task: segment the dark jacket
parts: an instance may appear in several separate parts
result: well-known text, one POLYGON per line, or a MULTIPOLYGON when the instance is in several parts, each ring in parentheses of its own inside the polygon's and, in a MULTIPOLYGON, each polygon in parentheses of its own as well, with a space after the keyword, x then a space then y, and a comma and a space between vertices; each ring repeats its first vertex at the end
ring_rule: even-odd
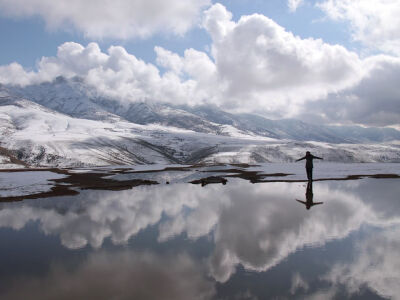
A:
POLYGON ((312 169, 313 167, 313 159, 322 159, 322 158, 315 156, 311 154, 306 154, 305 156, 295 161, 298 161, 306 159, 306 168, 308 169, 312 169))

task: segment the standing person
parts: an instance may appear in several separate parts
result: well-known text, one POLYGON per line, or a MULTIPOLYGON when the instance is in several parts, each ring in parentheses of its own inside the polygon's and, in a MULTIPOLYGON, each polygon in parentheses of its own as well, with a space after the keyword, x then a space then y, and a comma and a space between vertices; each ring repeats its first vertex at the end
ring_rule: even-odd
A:
POLYGON ((306 169, 308 181, 312 181, 313 179, 312 173, 313 169, 313 159, 322 159, 320 160, 324 159, 313 155, 308 151, 307 151, 305 156, 301 158, 296 160, 296 162, 302 160, 306 159, 306 169))

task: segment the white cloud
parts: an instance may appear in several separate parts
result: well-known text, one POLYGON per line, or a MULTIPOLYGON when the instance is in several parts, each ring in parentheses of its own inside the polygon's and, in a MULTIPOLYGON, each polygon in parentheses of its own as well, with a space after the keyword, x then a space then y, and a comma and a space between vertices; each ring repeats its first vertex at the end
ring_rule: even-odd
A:
POLYGON ((299 6, 300 6, 304 4, 304 0, 288 0, 288 7, 290 12, 295 12, 299 6))
POLYGON ((228 106, 245 107, 257 107, 273 114, 289 116, 297 111, 299 106, 308 101, 324 97, 330 92, 335 92, 352 85, 359 80, 361 72, 361 62, 357 55, 338 45, 329 45, 318 39, 303 39, 290 33, 270 19, 262 15, 243 16, 237 23, 231 21, 231 16, 222 5, 216 4, 206 11, 203 25, 209 32, 213 40, 212 52, 215 60, 220 85, 223 89, 223 98, 221 102, 229 100, 228 106))
POLYGON ((203 27, 206 29, 213 39, 213 40, 217 40, 221 39, 230 31, 235 27, 235 23, 231 20, 233 15, 221 4, 218 3, 214 5, 204 13, 203 23, 203 27))
MULTIPOLYGON (((206 98, 199 87, 207 83, 208 72, 212 72, 213 66, 207 55, 190 49, 185 52, 187 57, 183 61, 182 69, 194 77, 182 79, 176 72, 168 72, 162 76, 156 66, 145 62, 126 52, 123 47, 115 46, 110 47, 106 53, 102 52, 96 43, 91 43, 86 47, 73 42, 67 42, 58 47, 57 57, 44 57, 39 61, 36 72, 24 70, 19 64, 15 63, 0 67, 0 83, 25 85, 54 80, 58 75, 68 78, 79 76, 97 92, 124 102, 145 101, 145 100, 175 103, 201 103, 202 99, 206 98)), ((158 47, 156 50, 162 58, 165 51, 158 47)), ((160 57, 158 60, 161 64, 165 64, 160 57)))
POLYGON ((102 52, 97 43, 91 43, 86 47, 74 42, 67 42, 58 47, 57 57, 43 57, 38 63, 37 72, 23 70, 22 66, 16 63, 0 67, 0 83, 14 85, 29 85, 54 80, 58 75, 68 78, 79 76, 96 91, 101 94, 124 102, 145 101, 145 100, 167 102, 177 104, 200 104, 204 101, 216 98, 218 91, 215 65, 206 53, 197 51, 193 49, 187 49, 183 58, 160 47, 155 47, 158 64, 169 70, 161 76, 159 69, 154 65, 143 61, 128 53, 122 46, 111 46, 106 53, 102 52))
POLYGON ((43 18, 50 29, 68 29, 72 27, 89 37, 94 38, 104 38, 109 37, 114 38, 125 39, 133 37, 145 37, 158 32, 170 32, 180 35, 184 33, 196 24, 201 11, 204 7, 210 4, 210 0, 137 0, 133 1, 127 0, 116 0, 112 1, 104 0, 91 1, 81 0, 0 0, 0 11, 2 15, 17 17, 22 17, 39 16, 43 18))
POLYGON ((28 85, 34 83, 35 83, 35 79, 38 75, 36 73, 31 71, 27 71, 19 64, 15 62, 8 65, 0 66, 0 83, 4 84, 19 85, 23 85, 21 86, 28 85))
POLYGON ((156 101, 194 105, 211 103, 229 110, 243 112, 256 112, 269 117, 300 117, 336 123, 354 123, 370 125, 391 125, 400 123, 397 103, 399 98, 395 82, 398 77, 399 62, 397 58, 386 56, 373 56, 365 59, 339 45, 330 45, 319 39, 303 39, 294 35, 265 16, 257 14, 242 17, 236 22, 232 21, 232 15, 222 4, 216 4, 205 11, 202 25, 212 38, 211 55, 194 49, 187 49, 182 56, 160 47, 154 47, 157 55, 156 63, 166 72, 161 72, 157 66, 143 61, 128 53, 123 47, 112 46, 104 53, 95 42, 85 47, 73 42, 65 43, 60 46, 56 57, 43 57, 38 64, 37 71, 25 71, 17 62, 0 68, 0 83, 25 85, 49 81, 61 75, 67 77, 80 76, 99 93, 125 102, 140 101, 156 101))
POLYGON ((353 38, 358 41, 364 43, 367 47, 398 55, 400 54, 400 20, 398 16, 400 15, 400 2, 397 0, 382 0, 378 1, 364 0, 325 0, 317 4, 330 18, 337 20, 342 20, 349 21, 353 32, 353 38))
MULTIPOLYGON (((218 90, 218 76, 215 64, 206 53, 192 49, 185 50, 183 57, 169 51, 160 47, 154 47, 157 55, 157 64, 167 69, 166 77, 170 76, 179 79, 182 83, 188 78, 192 81, 187 81, 187 83, 191 82, 194 89, 192 95, 188 95, 191 99, 199 101, 208 100, 212 98, 217 102, 218 90)), ((193 104, 199 104, 197 101, 193 104)))

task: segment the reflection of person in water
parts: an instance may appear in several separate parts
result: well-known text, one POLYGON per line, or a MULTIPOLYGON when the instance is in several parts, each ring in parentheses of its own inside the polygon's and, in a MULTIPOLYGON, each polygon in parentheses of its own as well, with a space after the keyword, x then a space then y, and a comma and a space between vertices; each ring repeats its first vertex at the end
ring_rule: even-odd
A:
POLYGON ((313 175, 312 176, 313 168, 313 159, 322 159, 320 160, 324 159, 313 155, 308 151, 307 151, 305 156, 301 158, 296 160, 296 162, 302 160, 306 159, 306 167, 307 177, 309 181, 312 181, 313 175))
POLYGON ((313 202, 313 192, 312 181, 309 181, 307 185, 306 192, 305 197, 306 195, 306 202, 298 199, 295 200, 305 205, 307 209, 309 209, 313 206, 316 205, 323 204, 323 202, 313 202))

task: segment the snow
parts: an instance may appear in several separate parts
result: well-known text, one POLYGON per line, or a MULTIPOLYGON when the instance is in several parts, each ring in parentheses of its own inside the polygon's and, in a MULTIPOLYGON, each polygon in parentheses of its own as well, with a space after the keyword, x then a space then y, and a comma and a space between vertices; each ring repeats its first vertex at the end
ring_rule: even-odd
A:
MULTIPOLYGON (((364 175, 387 174, 396 174, 400 176, 400 163, 344 163, 324 162, 314 161, 313 178, 315 180, 323 178, 325 179, 334 178, 344 178, 350 175, 364 175)), ((285 179, 292 180, 305 180, 306 176, 305 165, 304 161, 293 163, 269 163, 251 167, 246 170, 257 171, 267 174, 279 173, 292 174, 283 178, 285 179)), ((276 178, 268 178, 272 180, 276 178)))
POLYGON ((50 191, 54 184, 48 181, 52 179, 57 179, 66 177, 65 175, 57 174, 53 172, 47 171, 25 171, 21 172, 0 172, 0 197, 11 197, 27 195, 44 192, 50 191))
MULTIPOLYGON (((282 181, 291 180, 306 180, 306 174, 303 161, 297 163, 267 163, 246 168, 242 168, 235 165, 197 167, 180 170, 172 170, 162 171, 167 167, 177 167, 181 165, 150 165, 141 167, 131 166, 123 166, 124 172, 119 174, 113 174, 114 167, 87 169, 82 168, 69 170, 67 171, 71 173, 81 173, 102 172, 111 174, 106 178, 117 180, 146 179, 156 181, 164 185, 167 181, 172 184, 177 183, 186 183, 195 180, 212 176, 223 176, 236 174, 226 170, 236 169, 248 171, 257 171, 261 174, 274 174, 278 173, 289 174, 288 176, 266 176, 264 180, 282 181), (140 171, 149 171, 143 173, 140 171)), ((66 176, 49 171, 20 171, 18 172, 0 172, 0 196, 4 197, 21 196, 50 191, 54 184, 48 180, 62 178, 66 176)), ((316 162, 314 165, 314 179, 328 179, 345 178, 350 175, 396 174, 400 176, 400 163, 340 163, 316 162)), ((229 182, 234 179, 227 177, 229 182)), ((117 169, 122 169, 118 165, 117 169)))
MULTIPOLYGON (((0 147, 5 148, 17 158, 32 167, 88 167, 116 165, 181 164, 205 163, 209 164, 230 163, 242 163, 255 164, 269 162, 292 162, 309 150, 327 161, 344 162, 400 162, 400 144, 398 140, 384 143, 338 144, 324 142, 283 140, 259 135, 245 126, 237 127, 234 115, 223 115, 236 125, 218 124, 200 117, 211 113, 203 110, 196 114, 183 110, 155 104, 137 103, 123 107, 109 99, 90 98, 90 91, 85 93, 86 86, 80 81, 70 82, 64 79, 51 83, 46 83, 23 88, 12 88, 10 93, 0 86, 0 147), (141 111, 150 116, 142 116, 141 111), (142 121, 142 125, 133 122, 142 121)), ((296 121, 290 120, 284 122, 286 130, 292 130, 294 135, 298 135, 303 131, 296 127, 296 121)), ((0 156, 0 168, 17 167, 11 163, 9 158, 0 156)), ((270 120, 257 118, 262 123, 271 123, 274 130, 281 130, 270 120)), ((251 123, 253 116, 240 120, 251 123)))
POLYGON ((17 164, 16 164, 5 162, 4 161, 0 161, 0 169, 20 169, 25 167, 17 164))

